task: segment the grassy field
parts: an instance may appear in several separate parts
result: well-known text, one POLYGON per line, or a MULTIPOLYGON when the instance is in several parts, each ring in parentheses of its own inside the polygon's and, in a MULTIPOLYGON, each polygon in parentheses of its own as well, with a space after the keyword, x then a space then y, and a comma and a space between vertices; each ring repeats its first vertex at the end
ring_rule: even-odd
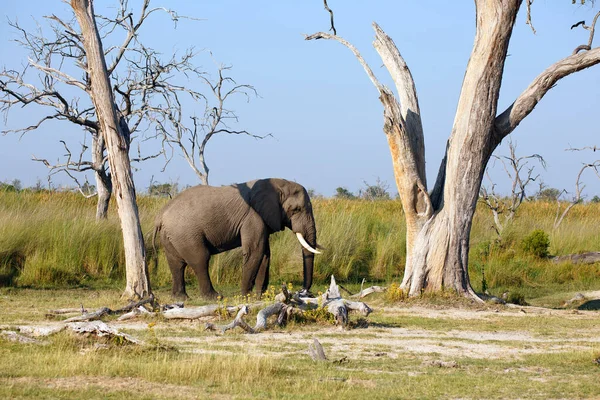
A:
MULTIPOLYGON (((145 342, 145 346, 121 345, 96 339, 78 337, 65 332, 41 340, 42 344, 19 344, 0 339, 0 398, 123 399, 236 399, 261 398, 344 399, 513 398, 592 398, 600 393, 599 367, 596 360, 600 357, 597 312, 565 310, 508 309, 501 306, 472 305, 455 299, 450 307, 435 306, 417 300, 391 306, 380 294, 367 299, 375 311, 368 319, 368 325, 345 331, 328 324, 292 325, 253 335, 232 331, 223 335, 204 331, 202 322, 180 322, 149 318, 120 323, 108 320, 111 325, 145 342), (307 353, 308 346, 315 338, 322 342, 328 361, 314 362, 307 353)), ((70 307, 77 301, 89 308, 121 305, 120 290, 93 290, 87 289, 51 290, 0 288, 0 329, 15 329, 23 325, 50 325, 60 323, 44 316, 48 309, 70 307)))
MULTIPOLYGON (((144 346, 126 345, 61 332, 34 344, 13 343, 2 332, 19 330, 21 326, 62 324, 56 317, 46 317, 48 309, 83 306, 88 309, 121 306, 124 269, 121 235, 115 209, 107 221, 94 222, 94 200, 67 193, 0 193, 0 285, 0 398, 129 399, 193 399, 300 398, 304 399, 471 398, 592 398, 600 393, 599 369, 600 345, 597 312, 583 310, 587 304, 575 304, 567 309, 512 308, 498 305, 478 305, 450 296, 394 301, 380 293, 366 299, 375 312, 366 321, 351 317, 352 330, 342 330, 324 322, 307 325, 297 322, 252 336, 235 331, 221 335, 203 330, 203 321, 176 322, 153 316, 120 323, 109 317, 104 321, 145 342, 144 346), (307 354, 308 345, 316 338, 322 343, 329 361, 315 362, 307 354)), ((470 275, 476 291, 485 283, 490 292, 497 295, 507 291, 535 306, 560 307, 578 291, 600 290, 600 265, 558 265, 525 252, 520 243, 536 228, 549 233, 551 256, 600 250, 600 204, 586 204, 575 207, 558 230, 552 231, 555 204, 535 202, 524 204, 513 224, 506 228, 502 240, 498 241, 486 209, 478 209, 471 236, 470 275)), ((361 279, 388 284, 399 281, 405 257, 405 227, 399 201, 376 202, 318 199, 314 203, 320 243, 329 249, 316 259, 315 291, 324 290, 332 273, 349 289, 357 292, 361 279)), ((288 231, 272 236, 272 283, 301 281, 301 261, 297 241, 288 231)), ((218 291, 233 299, 238 290, 241 256, 237 250, 213 258, 211 272, 218 291)), ((159 251, 157 265, 151 264, 151 279, 160 303, 170 301, 170 279, 166 262, 159 251)), ((155 216, 167 200, 141 196, 139 203, 144 232, 151 233, 155 216)), ((194 293, 194 278, 189 275, 191 300, 185 306, 204 304, 194 293)))
MULTIPOLYGON (((0 192, 0 285, 32 288, 103 287, 122 287, 124 272, 124 260, 119 223, 113 208, 107 221, 96 223, 94 219, 95 201, 73 193, 0 192)), ((553 264, 547 259, 539 259, 521 250, 521 241, 535 229, 542 229, 550 235, 550 255, 557 255, 600 250, 600 204, 582 204, 574 207, 558 230, 552 229, 556 207, 555 203, 531 202, 522 205, 514 222, 505 229, 502 240, 498 241, 492 226, 491 214, 483 207, 477 210, 471 236, 470 275, 474 289, 481 290, 485 280, 488 291, 498 294, 508 291, 529 299, 551 296, 554 292, 600 289, 600 265, 553 264)), ((401 279, 405 257, 405 227, 400 201, 374 201, 317 199, 314 203, 319 243, 329 249, 315 259, 315 282, 325 284, 332 273, 341 282, 359 282, 364 278, 372 282, 392 282, 401 279)), ((290 281, 299 282, 301 278, 301 261, 299 247, 293 235, 284 230, 271 238, 272 259, 271 270, 272 282, 290 281)), ((211 275, 216 288, 240 282, 241 252, 237 249, 211 259, 211 275)), ((140 196, 139 201, 140 214, 150 258, 152 255, 151 236, 154 218, 167 200, 159 198, 140 196)), ((151 263, 151 278, 154 288, 164 288, 171 283, 165 258, 159 250, 158 265, 151 263)), ((195 280, 190 272, 188 279, 193 287, 195 280)))

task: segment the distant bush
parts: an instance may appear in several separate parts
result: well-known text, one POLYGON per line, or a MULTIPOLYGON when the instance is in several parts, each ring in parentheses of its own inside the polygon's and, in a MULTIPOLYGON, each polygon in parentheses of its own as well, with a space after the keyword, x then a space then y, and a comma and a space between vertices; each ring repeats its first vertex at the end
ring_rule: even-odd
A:
POLYGON ((161 197, 171 198, 175 196, 175 195, 179 193, 179 187, 178 183, 151 183, 148 189, 148 195, 152 196, 161 197))
POLYGON ((600 197, 597 195, 596 195, 589 201, 592 203, 600 203, 600 197))
POLYGON ((336 189, 336 193, 334 196, 335 198, 344 199, 356 199, 356 196, 350 191, 347 188, 343 187, 337 187, 336 189))
POLYGON ((545 188, 538 192, 536 196, 537 199, 543 201, 549 201, 553 202, 557 200, 561 194, 561 190, 554 188, 545 188))
POLYGON ((0 191, 11 192, 18 192, 22 190, 22 185, 20 180, 16 179, 9 183, 8 183, 0 181, 0 191))
POLYGON ((525 252, 533 255, 540 258, 546 258, 549 254, 548 250, 550 245, 549 235, 542 230, 535 230, 522 240, 522 248, 525 252))
POLYGON ((359 197, 363 199, 372 201, 379 200, 390 200, 391 198, 389 192, 388 193, 389 185, 385 181, 381 181, 378 177, 374 184, 370 184, 365 181, 365 188, 359 190, 359 197))

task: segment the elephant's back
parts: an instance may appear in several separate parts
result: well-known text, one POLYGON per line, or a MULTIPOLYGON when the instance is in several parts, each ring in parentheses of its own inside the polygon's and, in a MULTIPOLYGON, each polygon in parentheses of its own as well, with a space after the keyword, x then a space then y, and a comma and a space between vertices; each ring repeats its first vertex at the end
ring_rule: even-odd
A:
POLYGON ((240 224, 249 209, 248 196, 244 188, 237 185, 217 187, 200 185, 185 190, 175 197, 166 205, 161 214, 161 221, 162 229, 172 234, 178 232, 186 235, 203 235, 211 243, 229 239, 231 228, 240 224), (219 227, 228 227, 229 232, 220 232, 219 227))

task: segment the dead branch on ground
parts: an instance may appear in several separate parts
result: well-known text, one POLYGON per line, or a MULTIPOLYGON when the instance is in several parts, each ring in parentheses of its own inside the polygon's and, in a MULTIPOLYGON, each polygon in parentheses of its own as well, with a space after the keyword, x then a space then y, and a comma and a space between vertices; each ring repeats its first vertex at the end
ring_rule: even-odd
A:
MULTIPOLYGON (((373 310, 364 302, 345 299, 340 294, 339 286, 332 275, 329 289, 318 298, 304 297, 297 293, 292 294, 288 292, 286 286, 282 285, 281 293, 275 297, 275 302, 270 304, 261 301, 247 305, 235 306, 224 306, 220 304, 213 304, 196 307, 185 307, 180 303, 159 305, 152 295, 140 301, 131 303, 124 307, 113 310, 107 307, 102 307, 93 312, 89 312, 83 308, 66 308, 48 311, 48 316, 56 316, 80 313, 80 315, 71 316, 61 322, 67 325, 74 323, 96 321, 106 316, 113 315, 119 315, 118 321, 129 320, 144 315, 156 316, 160 315, 166 319, 181 319, 194 320, 207 317, 220 317, 237 313, 233 321, 225 325, 218 325, 212 322, 206 323, 205 329, 223 333, 234 328, 239 327, 249 333, 258 333, 267 329, 269 324, 269 318, 277 316, 275 324, 282 327, 295 312, 301 314, 308 310, 324 309, 334 317, 337 325, 347 328, 348 322, 348 313, 357 312, 366 318, 373 310), (256 317, 256 324, 252 327, 243 318, 249 314, 250 310, 259 310, 256 317)), ((361 288, 360 292, 349 297, 352 299, 361 299, 373 293, 385 292, 388 288, 377 286, 373 286, 365 289, 361 288)))

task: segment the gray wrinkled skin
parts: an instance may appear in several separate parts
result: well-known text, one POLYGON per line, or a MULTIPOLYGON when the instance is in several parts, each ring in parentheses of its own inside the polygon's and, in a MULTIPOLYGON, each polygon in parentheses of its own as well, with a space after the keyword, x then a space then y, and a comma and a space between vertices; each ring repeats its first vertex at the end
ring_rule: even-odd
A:
MULTIPOLYGON (((201 293, 204 297, 215 298, 218 294, 213 287, 208 271, 210 256, 242 246, 243 262, 241 291, 244 296, 255 287, 259 294, 268 288, 270 258, 269 235, 286 228, 302 234, 311 247, 316 248, 316 229, 311 203, 305 188, 299 184, 282 179, 270 178, 219 187, 201 185, 187 189, 170 201, 163 209, 157 218, 154 235, 159 233, 173 279, 172 294, 178 298, 186 298, 184 275, 185 268, 189 265, 197 277, 201 293)), ((308 290, 312 284, 314 255, 302 247, 304 289, 308 290)))

